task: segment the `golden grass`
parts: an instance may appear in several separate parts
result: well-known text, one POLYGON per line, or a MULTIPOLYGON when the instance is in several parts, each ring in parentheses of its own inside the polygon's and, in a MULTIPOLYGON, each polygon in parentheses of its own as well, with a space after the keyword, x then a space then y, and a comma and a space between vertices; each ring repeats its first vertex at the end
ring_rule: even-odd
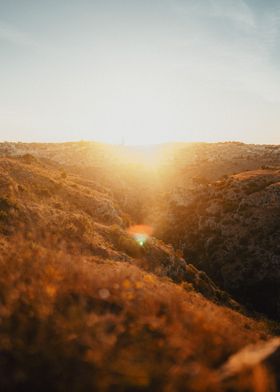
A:
POLYGON ((91 390, 106 391, 118 390, 125 391, 139 390, 156 391, 217 391, 223 390, 215 371, 228 357, 246 344, 267 338, 268 334, 265 324, 251 320, 229 309, 215 305, 194 292, 188 292, 179 286, 162 280, 127 263, 76 256, 70 256, 62 251, 50 251, 30 241, 14 238, 14 244, 5 248, 0 259, 0 315, 1 319, 0 332, 0 386, 2 390, 30 390, 87 391, 91 390))
MULTIPOLYGON (((128 219, 111 195, 109 190, 68 172, 63 176, 61 169, 46 165, 29 156, 21 159, 0 159, 1 178, 0 210, 4 212, 0 222, 0 391, 96 391, 107 392, 161 391, 165 392, 182 391, 226 391, 228 387, 220 381, 218 370, 228 357, 245 345, 269 338, 269 326, 264 322, 257 322, 228 308, 216 305, 194 291, 193 286, 186 284, 178 285, 171 282, 167 276, 178 282, 182 281, 188 272, 181 257, 162 242, 153 239, 141 248, 127 233, 128 219)), ((268 384, 265 373, 257 370, 231 385, 231 390, 265 392, 268 384)))

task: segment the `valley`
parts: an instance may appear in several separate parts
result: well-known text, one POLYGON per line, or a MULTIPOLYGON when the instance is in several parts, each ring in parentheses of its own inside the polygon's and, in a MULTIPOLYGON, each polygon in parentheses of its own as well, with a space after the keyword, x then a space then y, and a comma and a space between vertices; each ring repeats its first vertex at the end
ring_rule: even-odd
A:
POLYGON ((65 143, 61 144, 0 143, 0 299, 1 390, 41 390, 45 382, 46 390, 101 391, 276 391, 280 382, 277 372, 279 345, 278 341, 280 310, 279 274, 280 152, 280 146, 246 145, 242 143, 176 143, 144 148, 108 145, 90 142, 65 143), (251 351, 252 361, 234 371, 231 359, 242 353, 244 347, 251 351), (149 228, 146 233, 139 233, 138 225, 149 228), (132 235, 134 229, 141 236, 141 241, 132 235))

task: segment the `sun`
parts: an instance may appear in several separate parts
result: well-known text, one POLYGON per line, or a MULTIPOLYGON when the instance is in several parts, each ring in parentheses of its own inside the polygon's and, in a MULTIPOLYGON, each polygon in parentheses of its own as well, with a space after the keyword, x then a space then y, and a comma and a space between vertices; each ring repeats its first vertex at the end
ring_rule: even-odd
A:
POLYGON ((141 146, 119 146, 118 150, 119 158, 123 162, 128 164, 141 166, 150 169, 155 169, 159 168, 163 161, 163 154, 161 145, 143 145, 141 146))

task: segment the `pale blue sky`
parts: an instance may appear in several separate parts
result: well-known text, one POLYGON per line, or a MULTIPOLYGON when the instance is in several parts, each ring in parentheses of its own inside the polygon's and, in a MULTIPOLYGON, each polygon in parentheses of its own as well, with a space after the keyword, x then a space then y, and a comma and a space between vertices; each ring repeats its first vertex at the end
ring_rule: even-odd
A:
POLYGON ((0 140, 46 141, 78 140, 83 139, 98 140, 118 143, 123 139, 128 143, 144 144, 178 140, 199 141, 237 140, 259 143, 280 143, 280 2, 271 0, 76 0, 0 0, 0 140))

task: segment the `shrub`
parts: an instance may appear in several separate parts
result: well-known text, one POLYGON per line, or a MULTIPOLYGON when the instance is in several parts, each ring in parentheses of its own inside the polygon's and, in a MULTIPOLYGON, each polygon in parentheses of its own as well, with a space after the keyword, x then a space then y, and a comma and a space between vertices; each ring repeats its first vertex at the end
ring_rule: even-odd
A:
POLYGON ((9 216, 7 212, 6 211, 0 210, 0 222, 7 223, 9 219, 9 216))
POLYGON ((139 257, 142 253, 142 247, 132 238, 126 235, 122 234, 119 236, 118 243, 118 248, 128 254, 129 256, 134 257, 139 257))
POLYGON ((67 173, 63 170, 61 173, 60 177, 63 179, 66 179, 67 177, 67 173))
POLYGON ((17 203, 13 200, 10 198, 3 196, 1 197, 0 198, 0 210, 7 212, 8 211, 14 208, 17 208, 17 203))
POLYGON ((19 158, 23 161, 23 163, 27 164, 38 163, 37 157, 36 159, 32 154, 27 153, 23 155, 19 158))

